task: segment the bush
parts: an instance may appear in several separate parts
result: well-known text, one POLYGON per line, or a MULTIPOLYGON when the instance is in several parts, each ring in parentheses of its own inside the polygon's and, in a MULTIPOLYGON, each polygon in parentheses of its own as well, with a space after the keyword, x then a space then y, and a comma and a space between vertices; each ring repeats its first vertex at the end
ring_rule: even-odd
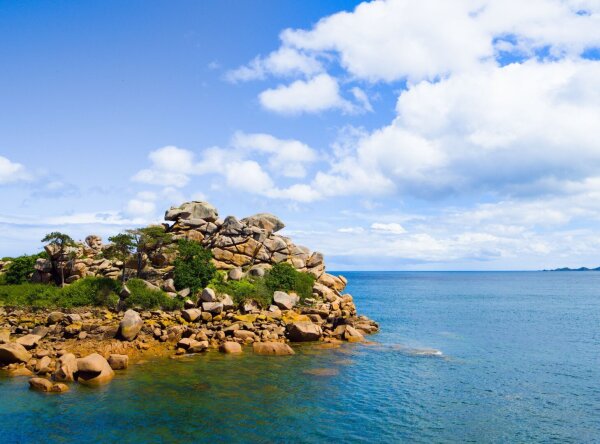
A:
POLYGON ((146 285, 141 279, 130 279, 126 284, 131 293, 124 301, 126 308, 131 308, 154 309, 159 308, 170 311, 182 308, 183 307, 183 303, 180 299, 168 297, 163 291, 150 289, 146 285))
POLYGON ((212 255, 211 251, 204 249, 201 245, 194 241, 181 239, 178 243, 178 256, 174 263, 174 278, 175 286, 178 290, 189 288, 194 292, 199 289, 206 287, 216 274, 216 268, 212 262, 212 255))
POLYGON ((312 289, 314 284, 315 278, 310 274, 297 271, 290 263, 280 263, 273 266, 271 270, 266 273, 265 280, 265 284, 271 293, 278 291, 295 292, 303 300, 312 296, 312 289))
POLYGON ((264 308, 268 307, 272 302, 273 292, 269 290, 265 284, 264 279, 258 278, 245 278, 239 281, 224 281, 224 273, 218 272, 215 277, 210 283, 209 286, 214 289, 217 293, 230 295, 236 304, 238 304, 250 299, 254 299, 264 308))
POLYGON ((36 255, 23 255, 16 258, 12 259, 5 273, 5 283, 14 285, 28 282, 35 269, 34 267, 37 259, 41 257, 48 257, 44 252, 36 255))

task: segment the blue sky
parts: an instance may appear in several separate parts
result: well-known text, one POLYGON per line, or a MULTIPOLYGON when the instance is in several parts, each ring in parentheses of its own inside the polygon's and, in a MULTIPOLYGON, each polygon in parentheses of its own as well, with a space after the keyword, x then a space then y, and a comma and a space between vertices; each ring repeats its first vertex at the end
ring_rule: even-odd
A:
POLYGON ((0 256, 37 251, 44 233, 59 229, 81 239, 92 232, 105 237, 126 228, 159 221, 167 207, 190 199, 207 199, 223 214, 241 217, 263 210, 278 214, 287 224, 286 233, 300 243, 325 252, 331 269, 532 269, 561 266, 600 265, 598 225, 600 218, 600 2, 593 0, 536 0, 528 2, 489 0, 392 0, 360 3, 345 1, 195 1, 15 2, 0 0, 0 235, 0 256))

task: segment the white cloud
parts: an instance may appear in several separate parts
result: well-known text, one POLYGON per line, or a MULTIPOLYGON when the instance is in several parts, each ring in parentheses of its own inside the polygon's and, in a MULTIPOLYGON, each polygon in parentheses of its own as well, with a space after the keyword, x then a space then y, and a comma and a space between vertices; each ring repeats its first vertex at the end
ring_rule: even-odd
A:
POLYGON ((341 97, 339 91, 339 87, 336 79, 326 74, 321 74, 307 81, 301 80, 295 81, 289 85, 281 85, 273 89, 268 89, 259 94, 259 100, 263 107, 271 111, 287 114, 296 114, 304 112, 311 113, 321 112, 328 109, 334 108, 338 108, 349 111, 353 107, 341 97))
POLYGON ((10 161, 7 157, 0 156, 0 185, 5 184, 12 183, 20 181, 26 181, 31 179, 31 175, 27 171, 23 165, 15 162, 10 161))
POLYGON ((394 234, 403 234, 407 232, 400 224, 396 223, 372 223, 371 228, 374 232, 394 234))
POLYGON ((259 164, 254 161, 246 160, 248 161, 236 162, 227 165, 225 175, 228 185, 235 189, 258 194, 263 194, 274 188, 274 184, 268 174, 264 172, 259 164))
POLYGON ((360 227, 343 227, 336 230, 340 233, 359 234, 361 234, 365 232, 364 228, 360 227))
POLYGON ((426 0, 416 2, 409 0, 387 0, 361 3, 353 12, 341 12, 322 19, 310 30, 285 30, 281 36, 283 46, 296 48, 311 54, 333 53, 338 56, 340 64, 353 76, 370 81, 395 81, 406 77, 413 83, 423 79, 431 80, 448 75, 472 70, 482 63, 494 63, 500 49, 519 55, 531 56, 536 49, 545 49, 554 56, 566 55, 577 56, 586 48, 600 45, 600 4, 593 2, 584 3, 577 0, 534 0, 524 3, 518 0, 458 0, 454 1, 426 0), (590 14, 582 15, 576 12, 586 8, 590 14))
POLYGON ((271 171, 282 176, 296 178, 300 178, 306 176, 306 165, 318 160, 316 151, 300 141, 279 139, 271 135, 259 133, 255 134, 248 134, 241 132, 236 132, 231 143, 236 148, 247 151, 253 151, 268 154, 267 163, 271 171))
POLYGON ((295 75, 303 75, 308 76, 316 74, 324 70, 321 64, 314 56, 309 56, 293 48, 283 47, 278 50, 273 52, 266 57, 257 57, 248 64, 227 73, 226 79, 232 82, 247 81, 252 80, 263 79, 270 75, 286 76, 295 75))
POLYGON ((189 174, 193 171, 194 165, 194 156, 191 151, 172 146, 166 146, 151 152, 148 156, 152 164, 151 168, 141 170, 133 176, 132 180, 137 182, 156 185, 160 185, 176 187, 184 187, 189 181, 189 174))
POLYGON ((156 210, 156 206, 154 202, 137 199, 131 199, 128 203, 126 209, 127 213, 133 216, 143 217, 147 217, 155 214, 156 210))

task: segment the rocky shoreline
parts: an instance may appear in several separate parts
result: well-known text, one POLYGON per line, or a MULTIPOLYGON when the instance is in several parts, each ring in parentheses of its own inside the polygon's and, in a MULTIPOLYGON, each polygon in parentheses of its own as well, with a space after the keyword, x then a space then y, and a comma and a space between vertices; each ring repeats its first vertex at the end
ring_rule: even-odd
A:
MULTIPOLYGON (((236 302, 228 295, 207 287, 196 291, 175 288, 173 277, 175 253, 163 245, 148 248, 135 259, 141 267, 146 286, 164 291, 169 297, 181 299, 184 308, 173 311, 132 309, 124 310, 120 302, 114 310, 95 307, 82 307, 66 310, 40 310, 18 307, 0 307, 0 367, 10 376, 30 376, 30 387, 45 392, 65 392, 72 382, 91 385, 108 383, 117 371, 127 368, 129 363, 152 357, 165 357, 218 351, 222 353, 248 353, 251 345, 253 353, 263 355, 290 355, 295 353, 290 343, 319 341, 335 348, 336 342, 365 342, 365 336, 379 331, 378 323, 357 314, 352 295, 343 293, 347 279, 326 273, 323 255, 292 243, 289 238, 274 234, 285 226, 277 217, 269 214, 259 214, 240 220, 230 216, 221 221, 215 208, 204 202, 189 202, 166 212, 164 228, 171 243, 183 239, 195 241, 211 251, 215 268, 225 271, 227 280, 238 281, 248 276, 261 277, 276 264, 286 262, 296 270, 313 276, 312 296, 303 298, 292 292, 274 291, 269 305, 261 304, 251 298, 236 302)), ((89 236, 85 241, 60 252, 54 245, 46 245, 48 259, 38 258, 31 281, 42 283, 50 282, 57 263, 61 262, 61 272, 67 284, 90 275, 117 279, 125 276, 128 263, 107 257, 110 245, 104 245, 98 236, 89 236)), ((127 287, 123 286, 122 301, 127 299, 127 287)), ((4 263, 1 272, 11 265, 4 263)))

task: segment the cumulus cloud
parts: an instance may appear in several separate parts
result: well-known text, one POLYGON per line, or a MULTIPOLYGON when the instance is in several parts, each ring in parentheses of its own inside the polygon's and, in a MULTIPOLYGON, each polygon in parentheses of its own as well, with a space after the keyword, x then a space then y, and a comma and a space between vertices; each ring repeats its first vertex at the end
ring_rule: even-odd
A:
POLYGON ((26 181, 31 179, 31 175, 30 175, 22 164, 10 161, 7 157, 0 156, 0 185, 12 183, 20 181, 26 181))
POLYGON ((152 165, 150 169, 145 169, 140 171, 133 176, 132 180, 136 182, 157 185, 180 187, 186 186, 189 180, 188 175, 193 171, 194 165, 194 156, 191 151, 172 146, 166 146, 151 152, 148 156, 152 165))
POLYGON ((259 98, 261 105, 265 108, 271 111, 287 114, 310 113, 320 112, 332 108, 339 108, 348 111, 353 107, 340 96, 338 83, 335 78, 327 74, 321 74, 309 80, 297 80, 289 85, 280 85, 275 88, 266 90, 259 94, 259 98))
POLYGON ((236 148, 246 151, 262 153, 267 155, 267 163, 269 167, 274 173, 287 177, 296 178, 300 178, 306 176, 306 165, 311 163, 317 160, 317 154, 315 150, 300 141, 279 139, 269 134, 260 133, 252 134, 238 132, 233 136, 232 145, 236 148))
POLYGON ((236 82, 263 79, 271 75, 281 76, 298 75, 303 75, 308 76, 316 74, 323 70, 321 63, 313 56, 307 55, 293 48, 287 47, 283 47, 278 50, 273 52, 266 57, 257 57, 248 64, 227 73, 226 79, 232 82, 236 82))

